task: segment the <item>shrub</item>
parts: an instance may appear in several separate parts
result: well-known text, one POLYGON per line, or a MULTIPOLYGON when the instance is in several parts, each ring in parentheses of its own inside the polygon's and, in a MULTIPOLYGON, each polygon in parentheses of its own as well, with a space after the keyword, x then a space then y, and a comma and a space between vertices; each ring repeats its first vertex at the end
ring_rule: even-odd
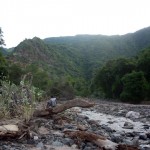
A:
POLYGON ((36 100, 37 99, 40 97, 41 97, 41 92, 37 93, 36 88, 32 86, 31 86, 30 82, 27 82, 26 79, 28 75, 25 75, 22 79, 19 86, 18 84, 18 86, 12 83, 5 81, 3 81, 1 86, 0 103, 0 116, 1 118, 6 117, 19 117, 23 119, 27 122, 29 121, 33 114, 35 108, 36 100))
POLYGON ((132 73, 127 74, 122 78, 123 86, 123 91, 120 95, 121 100, 124 101, 129 101, 133 103, 139 103, 146 97, 146 93, 147 89, 146 90, 147 83, 145 78, 143 72, 137 72, 133 71, 132 73))

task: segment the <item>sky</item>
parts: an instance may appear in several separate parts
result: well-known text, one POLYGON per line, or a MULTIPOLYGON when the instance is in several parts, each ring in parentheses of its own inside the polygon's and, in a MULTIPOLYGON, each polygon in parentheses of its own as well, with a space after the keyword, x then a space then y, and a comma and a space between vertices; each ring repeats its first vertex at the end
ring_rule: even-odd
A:
POLYGON ((132 33, 140 29, 150 26, 150 10, 149 8, 150 4, 150 0, 0 0, 0 6, 1 4, 0 13, 0 26, 2 29, 5 42, 7 48, 14 47, 18 45, 22 41, 27 38, 27 39, 32 38, 36 36, 42 39, 49 37, 67 36, 71 36, 79 34, 89 34, 118 35, 122 35, 128 33, 132 33))

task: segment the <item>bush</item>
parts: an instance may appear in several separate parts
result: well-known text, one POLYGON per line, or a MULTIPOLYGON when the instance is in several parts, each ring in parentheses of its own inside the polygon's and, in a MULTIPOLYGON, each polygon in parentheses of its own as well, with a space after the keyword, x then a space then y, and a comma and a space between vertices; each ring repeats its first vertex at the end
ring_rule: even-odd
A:
POLYGON ((124 101, 129 101, 133 103, 140 103, 146 96, 147 87, 146 89, 147 84, 146 80, 144 76, 144 73, 142 72, 135 72, 134 70, 134 72, 127 74, 122 78, 123 86, 123 91, 120 95, 121 100, 124 101))
POLYGON ((12 83, 6 81, 2 81, 1 89, 0 90, 1 91, 0 98, 0 116, 1 118, 6 117, 10 117, 8 118, 15 117, 19 117, 23 119, 27 122, 29 121, 33 114, 35 107, 36 99, 41 96, 41 92, 40 94, 36 92, 36 88, 32 86, 31 86, 30 82, 27 82, 26 79, 27 76, 25 75, 18 86, 12 83))

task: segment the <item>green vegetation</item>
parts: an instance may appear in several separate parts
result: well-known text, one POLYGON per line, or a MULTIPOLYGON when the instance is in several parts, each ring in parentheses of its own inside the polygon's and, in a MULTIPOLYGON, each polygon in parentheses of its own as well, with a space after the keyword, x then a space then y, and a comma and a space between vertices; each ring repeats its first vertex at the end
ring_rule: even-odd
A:
POLYGON ((150 57, 150 48, 148 48, 144 50, 138 55, 138 57, 130 59, 122 58, 108 61, 98 72, 95 77, 92 84, 91 89, 92 87, 92 91, 95 95, 94 91, 98 91, 100 96, 104 96, 108 98, 115 98, 120 99, 123 101, 135 103, 139 103, 144 100, 150 100, 149 94, 150 90, 149 69, 150 57))
MULTIPOLYGON (((127 34, 122 36, 84 35, 80 35, 69 37, 48 38, 43 40, 36 37, 32 39, 26 39, 17 46, 9 50, 9 55, 5 57, 0 54, 0 76, 1 81, 7 80, 12 85, 19 86, 21 80, 24 75, 28 75, 28 80, 38 94, 39 92, 43 94, 43 98, 53 94, 61 98, 72 99, 75 95, 82 96, 89 96, 109 98, 120 99, 123 101, 130 101, 134 103, 137 103, 143 100, 149 100, 150 96, 150 74, 149 70, 150 66, 150 49, 146 47, 150 46, 150 27, 149 27, 131 34, 127 34), (140 95, 135 96, 137 91, 141 91, 140 95), (142 49, 146 49, 145 50, 141 52, 142 49)), ((8 54, 8 50, 2 49, 7 52, 2 53, 8 54)), ((4 42, 1 37, 1 46, 4 42)), ((2 31, 0 35, 2 36, 2 31)))
POLYGON ((3 33, 0 27, 0 86, 1 84, 1 80, 4 80, 5 79, 7 75, 7 70, 8 72, 7 67, 7 63, 1 52, 3 50, 2 46, 4 45, 3 34, 1 33, 3 33))
POLYGON ((3 33, 1 27, 0 28, 0 46, 5 45, 5 43, 3 39, 3 33))
MULTIPOLYGON (((95 87, 95 88, 104 93, 105 97, 110 98, 118 98, 120 94, 122 91, 122 85, 121 78, 125 75, 123 74, 130 73, 135 67, 135 65, 133 60, 131 60, 124 58, 118 58, 120 59, 112 60, 108 61, 100 70, 96 75, 94 79, 93 83, 95 87)), ((93 89, 93 86, 92 87, 93 89)))
POLYGON ((144 73, 142 72, 136 72, 132 71, 134 72, 127 74, 126 73, 122 79, 123 85, 123 89, 121 95, 120 93, 120 98, 124 101, 129 101, 133 103, 138 103, 145 99, 146 93, 146 80, 144 76, 144 73))

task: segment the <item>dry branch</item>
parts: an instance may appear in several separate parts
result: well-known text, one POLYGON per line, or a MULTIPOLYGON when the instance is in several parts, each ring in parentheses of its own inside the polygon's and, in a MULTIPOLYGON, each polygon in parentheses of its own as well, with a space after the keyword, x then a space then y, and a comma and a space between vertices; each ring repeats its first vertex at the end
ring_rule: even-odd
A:
POLYGON ((39 117, 44 117, 49 116, 60 113, 64 111, 73 107, 79 107, 88 108, 94 106, 94 103, 90 103, 86 101, 78 99, 76 99, 68 101, 65 103, 57 106, 52 109, 51 108, 43 110, 36 110, 34 114, 34 116, 39 117))
POLYGON ((95 144, 101 148, 103 148, 103 150, 108 150, 106 149, 113 150, 140 150, 137 147, 125 145, 115 143, 109 140, 102 136, 92 133, 85 131, 65 131, 63 132, 69 136, 74 139, 74 138, 84 141, 89 141, 95 144))

